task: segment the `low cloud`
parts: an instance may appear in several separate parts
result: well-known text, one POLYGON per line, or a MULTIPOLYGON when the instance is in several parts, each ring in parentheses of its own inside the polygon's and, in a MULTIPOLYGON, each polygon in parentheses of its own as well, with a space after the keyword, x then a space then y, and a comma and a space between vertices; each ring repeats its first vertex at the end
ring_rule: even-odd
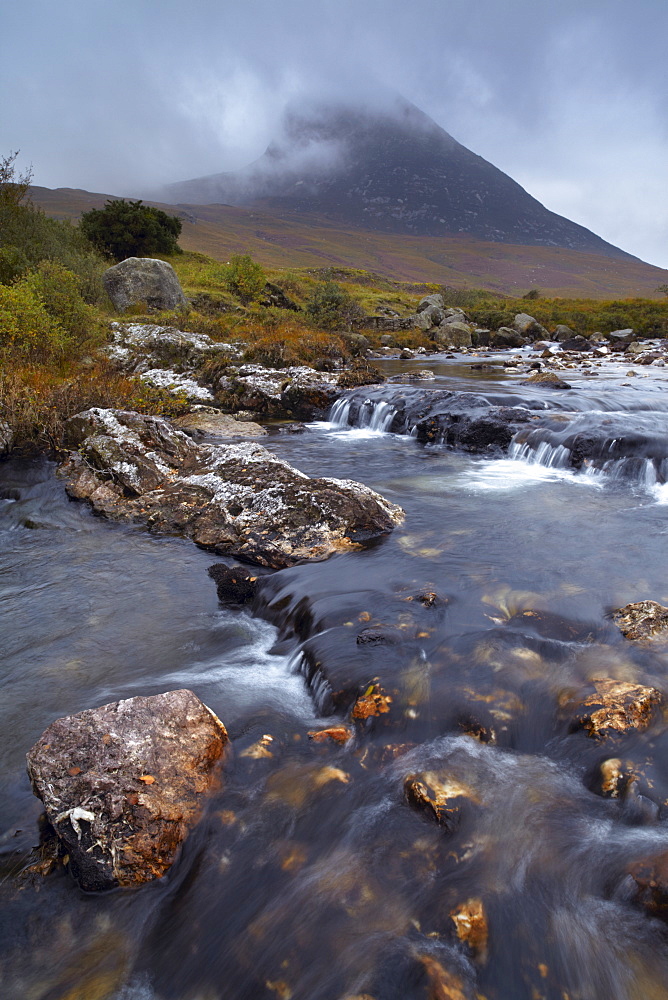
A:
POLYGON ((308 98, 379 102, 388 90, 401 92, 460 141, 513 176, 551 209, 566 215, 643 258, 668 266, 668 242, 663 190, 668 148, 668 127, 664 104, 668 75, 664 51, 668 9, 650 0, 563 0, 538 4, 533 0, 450 0, 444 4, 418 0, 409 9, 395 0, 341 0, 335 5, 302 0, 251 0, 246 4, 220 4, 220 0, 195 0, 187 7, 168 0, 159 5, 147 0, 36 2, 28 15, 13 4, 3 15, 0 67, 3 108, 0 124, 0 150, 21 148, 24 161, 34 163, 36 183, 129 194, 188 178, 235 169, 259 157, 277 134, 286 104, 308 98))

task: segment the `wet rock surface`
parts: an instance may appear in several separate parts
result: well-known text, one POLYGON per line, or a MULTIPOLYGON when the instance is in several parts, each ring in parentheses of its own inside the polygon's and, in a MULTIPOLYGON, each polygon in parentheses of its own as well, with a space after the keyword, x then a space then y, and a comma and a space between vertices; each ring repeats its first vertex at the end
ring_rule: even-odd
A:
POLYGON ((584 728, 588 735, 598 740, 647 729, 651 723, 659 706, 663 704, 663 694, 654 688, 638 684, 606 678, 593 680, 594 692, 586 697, 577 711, 575 717, 576 724, 584 728))
POLYGON ((333 479, 310 479, 257 444, 250 443, 222 446, 198 444, 160 418, 94 408, 69 419, 66 430, 67 443, 73 450, 61 469, 70 497, 89 502, 97 514, 116 520, 136 521, 155 531, 186 536, 202 547, 277 569, 304 559, 322 559, 340 551, 365 544, 390 532, 402 519, 403 511, 360 483, 333 479))
POLYGON ((179 847, 201 813, 205 793, 217 783, 215 766, 222 756, 228 739, 224 724, 189 690, 178 690, 148 697, 134 697, 53 721, 28 754, 28 770, 35 794, 43 801, 48 818, 69 858, 69 866, 83 889, 94 890, 139 884, 162 876, 172 865, 179 847))
POLYGON ((613 612, 613 620, 624 636, 628 639, 637 641, 650 639, 658 635, 668 635, 668 608, 653 601, 642 601, 629 604, 613 612))

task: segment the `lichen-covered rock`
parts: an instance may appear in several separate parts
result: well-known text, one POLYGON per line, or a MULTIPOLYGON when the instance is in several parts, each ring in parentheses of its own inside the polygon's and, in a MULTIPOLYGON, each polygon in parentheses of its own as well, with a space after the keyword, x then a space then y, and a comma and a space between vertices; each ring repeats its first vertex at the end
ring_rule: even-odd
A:
POLYGON ((46 730, 27 755, 28 769, 35 795, 43 801, 48 818, 69 857, 70 868, 83 888, 92 890, 143 883, 163 875, 173 863, 178 848, 199 817, 205 793, 216 783, 215 764, 221 757, 228 739, 224 725, 190 690, 178 690, 152 696, 127 699, 56 720, 46 730))
POLYGON ((577 709, 575 715, 575 725, 585 729, 589 736, 599 739, 626 734, 632 731, 641 731, 647 729, 651 722, 656 709, 664 701, 661 693, 655 688, 607 678, 593 679, 594 692, 584 699, 577 709))
POLYGON ((305 366, 294 366, 283 369, 273 369, 247 363, 231 370, 218 384, 219 397, 224 404, 234 408, 243 408, 267 417, 278 417, 291 414, 302 419, 310 419, 318 415, 324 415, 341 393, 338 376, 332 373, 320 372, 305 366))
POLYGON ((134 413, 93 408, 68 420, 65 430, 66 443, 74 449, 61 468, 70 497, 88 501, 96 512, 111 519, 135 521, 157 531, 186 536, 202 547, 224 555, 233 555, 277 570, 303 559, 320 559, 388 534, 403 518, 403 511, 366 486, 349 480, 311 479, 255 443, 220 445, 198 445, 163 419, 134 413))
POLYGON ((175 272, 171 265, 159 259, 130 257, 105 271, 103 278, 104 286, 116 310, 123 313, 130 305, 143 304, 161 310, 169 310, 188 305, 175 272))
POLYGON ((184 415, 171 419, 174 425, 189 434, 196 440, 204 436, 228 439, 255 438, 267 435, 267 430, 259 424, 253 421, 239 420, 229 414, 224 414, 210 407, 199 407, 184 415))
POLYGON ((107 355, 124 371, 141 374, 155 369, 176 367, 183 371, 194 372, 210 360, 238 360, 241 355, 240 349, 233 344, 216 342, 208 336, 154 324, 126 323, 115 322, 111 324, 113 341, 106 350, 107 355))
POLYGON ((668 607, 663 606, 654 601, 642 601, 629 604, 613 612, 613 620, 627 639, 634 640, 646 640, 662 633, 668 634, 668 607))

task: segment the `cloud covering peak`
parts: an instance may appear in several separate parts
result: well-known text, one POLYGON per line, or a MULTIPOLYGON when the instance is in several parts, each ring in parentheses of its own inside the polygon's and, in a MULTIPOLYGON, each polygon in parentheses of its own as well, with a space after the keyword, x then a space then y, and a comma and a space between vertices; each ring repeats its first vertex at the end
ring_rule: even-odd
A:
POLYGON ((549 0, 541 4, 524 0, 415 1, 409 8, 396 0, 341 0, 335 5, 318 0, 250 0, 244 5, 225 0, 194 0, 190 5, 144 0, 64 0, 58 4, 34 0, 27 25, 25 9, 8 4, 2 15, 0 150, 21 148, 23 160, 34 164, 36 183, 131 194, 173 181, 238 168, 259 157, 275 136, 285 105, 305 99, 343 99, 373 106, 384 102, 388 90, 401 92, 465 145, 500 167, 549 207, 649 261, 668 266, 668 208, 664 194, 668 136, 665 101, 668 73, 663 47, 668 25, 668 8, 651 0, 549 0))

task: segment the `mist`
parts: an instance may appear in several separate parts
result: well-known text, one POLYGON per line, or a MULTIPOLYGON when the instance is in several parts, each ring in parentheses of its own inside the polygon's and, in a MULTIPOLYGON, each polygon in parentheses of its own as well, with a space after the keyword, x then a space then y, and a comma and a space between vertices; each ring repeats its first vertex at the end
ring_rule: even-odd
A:
MULTIPOLYGON (((134 195, 177 181, 240 168, 258 158, 280 134, 284 108, 318 100, 381 106, 396 92, 415 104, 462 143, 505 171, 548 207, 649 262, 668 267, 668 206, 664 192, 668 156, 667 71, 664 53, 668 8, 651 0, 562 0, 558 3, 523 0, 416 1, 409 9, 395 0, 342 0, 338 3, 254 0, 244 5, 196 0, 187 8, 174 2, 71 0, 57 4, 36 0, 28 14, 16 5, 3 11, 0 38, 1 150, 21 149, 21 167, 33 164, 35 184, 134 195)), ((309 156, 337 155, 312 149, 309 156)))

